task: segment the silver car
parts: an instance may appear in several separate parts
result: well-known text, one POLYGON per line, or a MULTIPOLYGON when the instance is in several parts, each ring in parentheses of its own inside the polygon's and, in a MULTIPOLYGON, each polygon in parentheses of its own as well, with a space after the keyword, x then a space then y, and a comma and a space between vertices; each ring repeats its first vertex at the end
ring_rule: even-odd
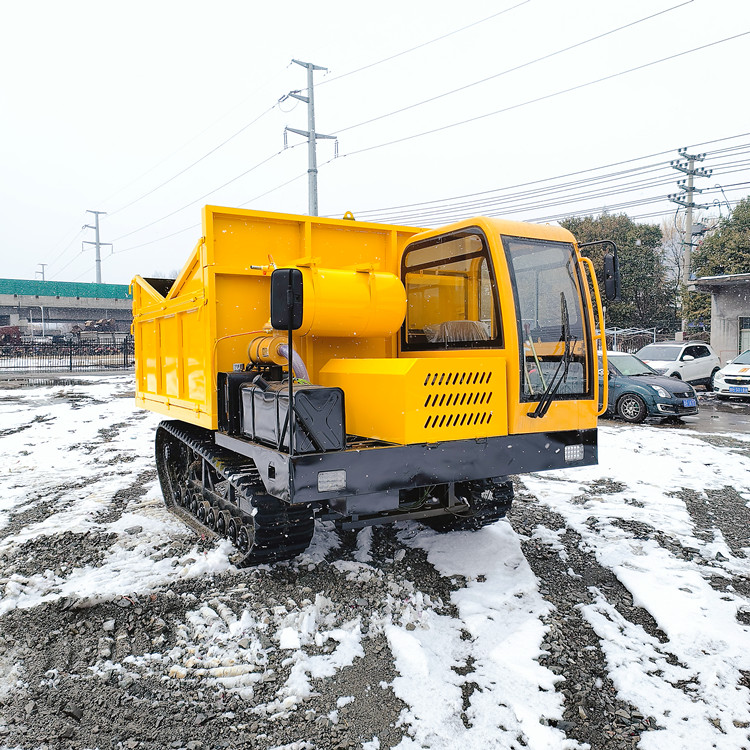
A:
POLYGON ((691 342, 666 342, 649 344, 637 352, 637 356, 653 368, 659 374, 677 378, 695 385, 704 385, 708 391, 713 390, 714 375, 719 371, 721 366, 719 358, 708 344, 701 342, 691 342))

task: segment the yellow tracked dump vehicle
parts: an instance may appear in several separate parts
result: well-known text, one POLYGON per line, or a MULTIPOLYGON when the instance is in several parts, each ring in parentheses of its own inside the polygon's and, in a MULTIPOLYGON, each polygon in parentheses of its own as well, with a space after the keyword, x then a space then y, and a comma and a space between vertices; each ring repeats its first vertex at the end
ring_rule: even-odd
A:
MULTIPOLYGON (((601 348, 603 319, 594 267, 569 232, 559 227, 476 218, 435 230, 205 206, 202 236, 176 280, 135 278, 132 283, 136 361, 136 403, 166 416, 156 433, 156 462, 166 505, 195 528, 228 537, 236 549, 236 564, 247 565, 292 558, 311 543, 316 516, 349 529, 414 518, 439 530, 477 529, 504 516, 512 502, 511 474, 594 464, 597 460, 597 414, 607 397, 599 392, 596 349, 601 348)), ((615 246, 603 271, 608 298, 616 298, 618 282, 615 246)))

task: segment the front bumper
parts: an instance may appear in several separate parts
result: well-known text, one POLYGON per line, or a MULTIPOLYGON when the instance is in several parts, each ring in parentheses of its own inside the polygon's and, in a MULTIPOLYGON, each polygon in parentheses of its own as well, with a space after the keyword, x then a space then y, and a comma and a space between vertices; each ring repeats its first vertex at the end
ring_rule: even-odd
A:
POLYGON ((744 382, 732 383, 724 381, 719 381, 715 379, 714 384, 714 391, 718 394, 728 396, 750 398, 750 382, 744 382))
POLYGON ((655 404, 656 408, 657 414, 661 416, 688 416, 697 414, 699 410, 698 409, 697 402, 695 406, 684 406, 681 399, 680 402, 660 402, 655 404))
POLYGON ((376 494, 394 493, 397 499, 399 490, 432 485, 597 464, 597 429, 588 429, 461 440, 429 444, 361 446, 355 445, 343 451, 289 456, 285 453, 249 440, 215 432, 215 443, 252 459, 269 494, 291 503, 306 503, 334 500, 338 498, 376 494), (340 475, 343 486, 336 488, 321 485, 321 474, 332 479, 340 475), (566 459, 568 446, 580 446, 580 457, 574 460, 566 459))

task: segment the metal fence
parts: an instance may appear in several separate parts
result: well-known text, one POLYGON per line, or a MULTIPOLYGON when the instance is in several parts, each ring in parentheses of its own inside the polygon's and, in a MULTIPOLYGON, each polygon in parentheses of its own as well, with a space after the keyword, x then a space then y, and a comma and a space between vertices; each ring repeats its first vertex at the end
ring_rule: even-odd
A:
MULTIPOLYGON (((646 329, 629 328, 631 329, 607 328, 606 333, 607 346, 608 350, 631 353, 635 353, 648 344, 660 342, 675 341, 678 335, 674 332, 658 332, 656 328, 646 329)), ((710 332, 699 330, 692 330, 683 333, 683 341, 697 341, 710 342, 710 332)))
POLYGON ((134 346, 132 336, 104 338, 94 341, 82 341, 74 339, 69 341, 36 341, 0 344, 0 370, 44 372, 112 370, 127 370, 134 366, 134 346))

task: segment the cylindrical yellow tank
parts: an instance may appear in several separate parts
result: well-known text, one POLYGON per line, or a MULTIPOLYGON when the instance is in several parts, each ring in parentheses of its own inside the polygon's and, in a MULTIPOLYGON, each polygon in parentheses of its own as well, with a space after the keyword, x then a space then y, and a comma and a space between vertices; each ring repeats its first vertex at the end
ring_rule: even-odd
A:
POLYGON ((303 276, 304 313, 302 327, 296 332, 301 335, 312 335, 324 337, 389 337, 400 328, 404 320, 406 308, 406 297, 404 287, 396 275, 383 272, 367 272, 318 268, 300 268, 303 276))
POLYGON ((287 339, 277 334, 271 334, 254 338, 248 346, 247 352, 249 361, 258 364, 270 365, 274 364, 279 365, 283 365, 287 364, 287 358, 282 355, 278 352, 279 347, 287 344, 287 339))

